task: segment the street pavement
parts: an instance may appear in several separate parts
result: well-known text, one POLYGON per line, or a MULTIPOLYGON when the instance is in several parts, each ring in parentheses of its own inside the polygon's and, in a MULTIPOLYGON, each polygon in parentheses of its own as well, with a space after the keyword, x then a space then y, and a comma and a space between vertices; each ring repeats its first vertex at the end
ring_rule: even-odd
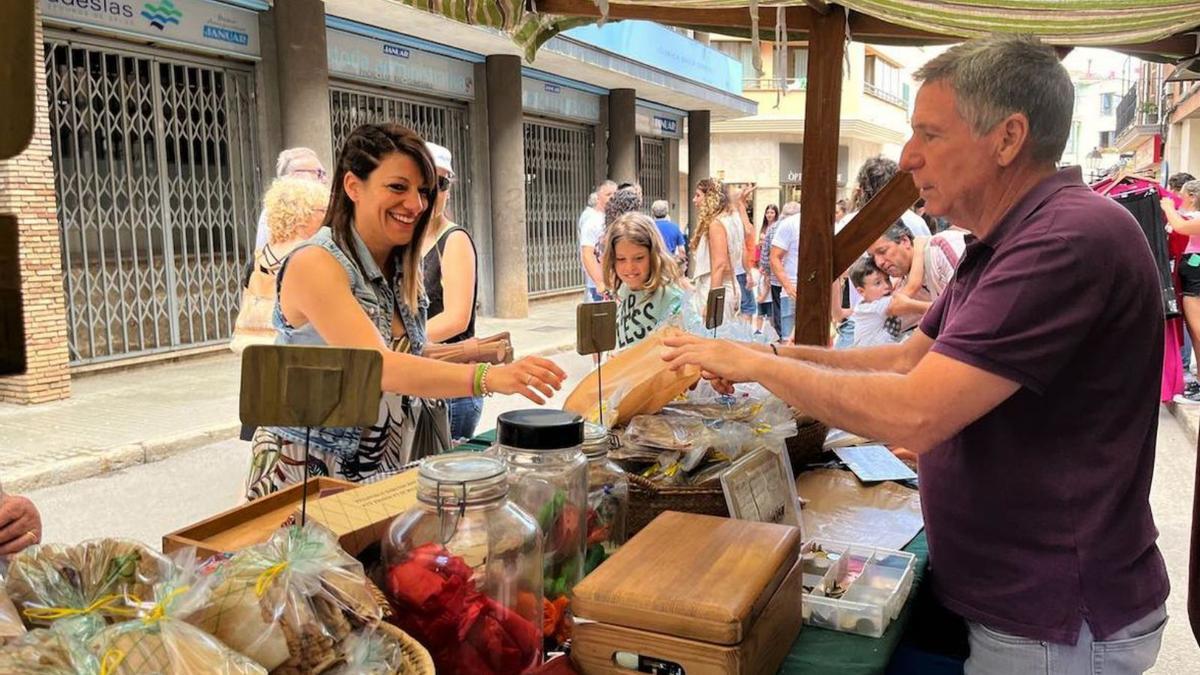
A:
MULTIPOLYGON (((28 493, 42 511, 46 541, 75 542, 98 536, 124 536, 159 546, 164 534, 239 504, 249 456, 248 444, 235 440, 226 440, 183 451, 157 462, 131 466, 101 476, 28 493)), ((1178 421, 1164 408, 1159 419, 1158 452, 1151 502, 1160 532, 1159 543, 1165 557, 1173 589, 1168 602, 1169 620, 1157 666, 1151 672, 1165 674, 1195 673, 1200 653, 1187 623, 1186 590, 1194 464, 1196 460, 1195 441, 1188 438, 1178 421)), ((553 358, 569 372, 568 386, 550 404, 559 407, 569 389, 592 368, 589 359, 565 352, 553 358)), ((521 399, 488 398, 479 429, 491 428, 502 411, 527 407, 521 399)))
MULTIPOLYGON (((72 381, 73 396, 67 400, 33 406, 0 403, 0 483, 11 493, 66 483, 149 462, 156 461, 185 450, 238 436, 238 406, 241 361, 236 355, 226 352, 174 362, 77 376, 72 381)), ((476 332, 481 337, 508 330, 518 356, 559 352, 575 343, 575 309, 580 297, 574 296, 534 304, 528 319, 512 320, 479 317, 476 332)))

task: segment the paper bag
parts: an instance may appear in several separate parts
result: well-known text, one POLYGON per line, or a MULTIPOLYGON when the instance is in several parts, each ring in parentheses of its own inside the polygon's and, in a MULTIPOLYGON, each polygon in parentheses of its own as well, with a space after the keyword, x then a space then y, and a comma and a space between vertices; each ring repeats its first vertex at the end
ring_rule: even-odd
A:
POLYGON ((603 423, 614 428, 640 414, 653 414, 684 393, 700 379, 700 368, 689 366, 673 372, 662 357, 667 348, 662 344, 666 337, 685 335, 684 331, 671 326, 664 326, 654 331, 640 342, 617 353, 602 366, 602 373, 594 371, 579 384, 567 399, 564 410, 579 414, 590 422, 599 422, 602 401, 604 406, 603 423), (598 397, 598 382, 602 380, 603 388, 598 397))

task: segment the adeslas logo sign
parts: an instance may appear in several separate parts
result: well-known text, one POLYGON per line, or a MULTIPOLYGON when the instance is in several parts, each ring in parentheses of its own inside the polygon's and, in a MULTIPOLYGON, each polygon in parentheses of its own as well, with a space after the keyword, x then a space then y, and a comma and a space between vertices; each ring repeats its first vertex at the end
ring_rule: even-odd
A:
POLYGON ((91 12, 109 15, 114 17, 133 18, 135 14, 135 8, 130 4, 124 3, 113 0, 48 0, 48 4, 74 8, 84 12, 91 12))
POLYGON ((162 0, 157 4, 150 2, 146 2, 143 6, 141 16, 148 20, 151 26, 161 31, 168 25, 173 24, 178 26, 183 16, 182 12, 176 8, 172 0, 162 0))

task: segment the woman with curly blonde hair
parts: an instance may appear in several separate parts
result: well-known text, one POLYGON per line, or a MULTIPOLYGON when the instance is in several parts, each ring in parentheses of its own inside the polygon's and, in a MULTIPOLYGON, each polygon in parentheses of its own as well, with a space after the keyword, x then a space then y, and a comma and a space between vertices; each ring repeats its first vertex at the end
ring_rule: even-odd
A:
POLYGON ((740 303, 739 289, 735 279, 729 246, 729 235, 721 220, 722 215, 728 210, 728 200, 725 188, 719 180, 706 178, 698 182, 692 201, 698 208, 698 222, 693 228, 690 245, 693 258, 692 281, 703 303, 710 290, 723 285, 726 289, 726 309, 732 309, 735 316, 740 303))
POLYGON ((263 212, 268 232, 266 244, 256 252, 253 269, 245 286, 240 310, 235 325, 231 347, 238 354, 249 344, 269 344, 274 342, 276 333, 270 319, 276 297, 275 275, 285 257, 299 244, 315 234, 322 224, 330 196, 330 189, 321 183, 299 177, 285 177, 274 180, 263 199, 263 212))

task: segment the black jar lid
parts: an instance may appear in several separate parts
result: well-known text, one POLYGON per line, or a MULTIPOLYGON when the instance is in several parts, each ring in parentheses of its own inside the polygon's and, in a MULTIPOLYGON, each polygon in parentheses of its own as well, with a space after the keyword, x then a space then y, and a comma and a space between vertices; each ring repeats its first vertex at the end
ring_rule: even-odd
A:
POLYGON ((583 419, 578 415, 560 410, 528 409, 503 413, 498 417, 498 441, 500 445, 524 450, 553 450, 581 446, 583 439, 583 419))

